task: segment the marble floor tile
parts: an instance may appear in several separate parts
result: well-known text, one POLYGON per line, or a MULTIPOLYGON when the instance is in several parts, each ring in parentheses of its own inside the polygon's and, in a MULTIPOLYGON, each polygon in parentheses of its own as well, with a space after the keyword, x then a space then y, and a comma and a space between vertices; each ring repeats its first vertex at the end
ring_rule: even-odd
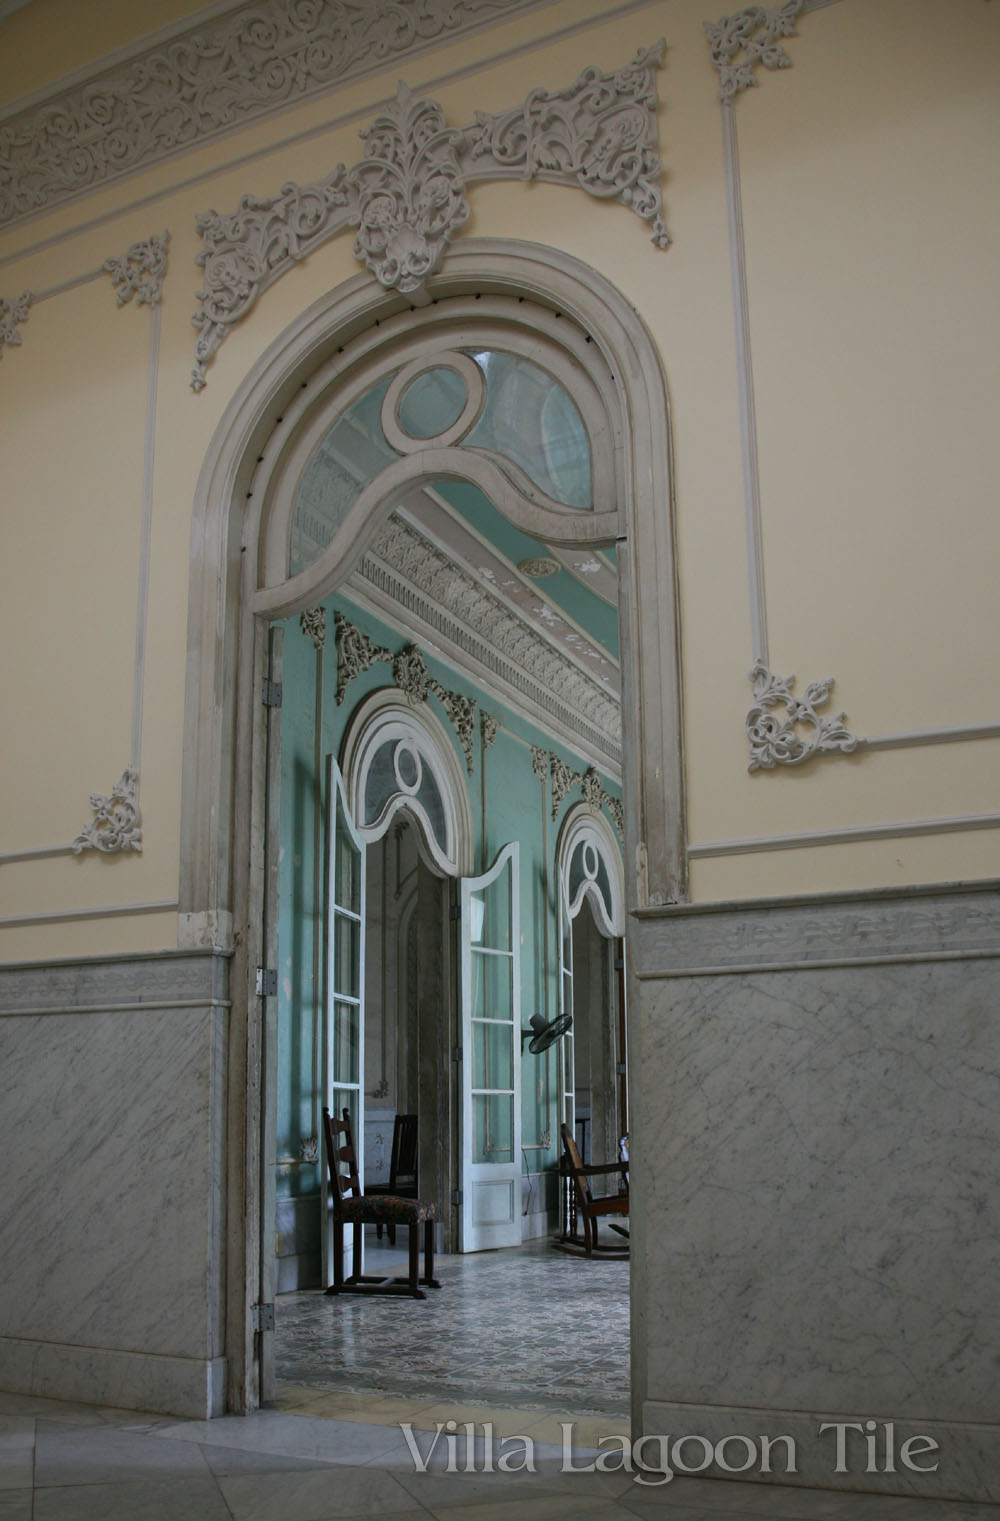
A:
POLYGON ((288 1415, 282 1412, 263 1411, 247 1416, 228 1416, 205 1422, 179 1422, 161 1434, 172 1444, 204 1444, 264 1452, 283 1452, 299 1458, 314 1458, 326 1463, 362 1465, 379 1458, 382 1454, 395 1452, 403 1440, 397 1425, 378 1427, 340 1421, 288 1415))
POLYGON ((34 1454, 32 1445, 5 1448, 0 1447, 0 1492, 30 1488, 33 1482, 34 1472, 34 1454))
POLYGON ((106 1484, 102 1483, 36 1489, 32 1521, 231 1521, 230 1513, 214 1481, 210 1478, 186 1478, 106 1484))
POLYGON ((362 1516, 380 1518, 422 1511, 419 1503, 391 1474, 330 1467, 308 1473, 228 1476, 220 1478, 219 1485, 234 1521, 327 1521, 333 1518, 362 1516))
MULTIPOLYGON (((546 1239, 509 1250, 435 1259, 442 1290, 425 1301, 348 1295, 329 1297, 319 1290, 280 1296, 276 1305, 276 1365, 279 1385, 381 1393, 436 1402, 449 1401, 627 1416, 629 1408, 629 1307, 627 1262, 588 1262, 553 1251, 546 1239)), ((403 1255, 367 1246, 368 1267, 392 1271, 403 1255)))
POLYGON ((208 1468, 199 1448, 195 1444, 164 1441, 161 1437, 130 1430, 116 1430, 105 1427, 73 1428, 41 1422, 35 1445, 34 1480, 37 1487, 70 1486, 144 1480, 160 1476, 201 1478, 208 1475, 208 1468))
POLYGON ((0 1521, 31 1521, 33 1497, 32 1489, 28 1488, 0 1492, 0 1521))

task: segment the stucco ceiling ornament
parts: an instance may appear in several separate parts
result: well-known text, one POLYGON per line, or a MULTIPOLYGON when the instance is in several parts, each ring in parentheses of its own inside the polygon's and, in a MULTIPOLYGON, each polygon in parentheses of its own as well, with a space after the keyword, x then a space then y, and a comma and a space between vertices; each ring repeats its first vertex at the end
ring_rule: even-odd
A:
POLYGON ((10 301, 0 297, 0 358, 2 358, 4 346, 19 346, 22 342, 21 334, 17 331, 18 325, 26 322, 33 297, 31 291, 27 291, 10 301))
POLYGON ((652 242, 662 248, 670 241, 661 215, 655 74, 664 52, 663 41, 640 51, 630 64, 610 75, 590 67, 562 92, 532 91, 522 106, 491 116, 478 112, 476 122, 464 128, 449 128, 439 104, 414 95, 402 82, 394 99, 361 134, 368 154, 350 169, 341 163, 325 178, 303 187, 290 182, 271 198, 243 195, 234 213, 203 212, 195 220, 204 245, 196 260, 205 270, 200 311, 191 319, 199 330, 191 385, 197 391, 204 387, 207 366, 236 322, 250 311, 260 294, 296 263, 348 226, 358 228, 353 251, 384 287, 415 295, 438 266, 452 236, 470 214, 465 190, 471 182, 516 177, 578 186, 596 197, 616 199, 653 225, 652 242))
POLYGON ((714 23, 704 23, 713 62, 720 75, 719 98, 725 102, 746 88, 755 87, 758 83, 754 70, 759 63, 769 70, 791 67, 791 60, 780 44, 778 38, 796 36, 795 23, 805 0, 785 0, 770 10, 762 6, 749 6, 714 23))
POLYGON ((90 805, 95 814, 94 820, 85 827, 72 843, 73 853, 79 854, 86 850, 95 850, 105 853, 142 851, 142 837, 138 804, 138 774, 134 768, 128 767, 107 797, 97 794, 91 794, 90 805))
POLYGON ((821 753, 854 751, 860 742, 847 728, 843 712, 825 719, 816 711, 829 701, 834 678, 826 678, 808 686, 801 700, 793 695, 795 677, 780 678, 772 675, 765 665, 757 661, 750 672, 755 701, 747 716, 746 727, 750 748, 749 772, 774 768, 780 765, 798 765, 821 753), (784 718, 774 711, 781 706, 785 709, 784 718))
POLYGON ((13 115, 0 124, 0 224, 43 211, 143 167, 385 66, 386 59, 411 57, 437 42, 525 9, 535 0, 390 0, 250 0, 222 17, 199 21, 172 38, 13 115))
POLYGON ((123 306, 134 298, 137 305, 146 304, 154 306, 160 302, 166 269, 169 235, 166 231, 160 236, 154 235, 131 245, 123 255, 106 259, 101 269, 111 276, 118 307, 123 306))

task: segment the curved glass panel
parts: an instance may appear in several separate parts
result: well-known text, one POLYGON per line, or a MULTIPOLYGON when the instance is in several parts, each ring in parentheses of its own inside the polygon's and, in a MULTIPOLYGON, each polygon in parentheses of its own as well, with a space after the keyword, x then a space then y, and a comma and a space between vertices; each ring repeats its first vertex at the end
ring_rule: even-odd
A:
MULTIPOLYGON (((375 824, 392 798, 402 795, 397 774, 397 766, 407 786, 413 786, 407 779, 409 775, 417 776, 414 748, 408 744, 401 747, 399 738, 390 738, 381 744, 371 760, 364 786, 363 823, 367 827, 375 824)), ((430 767, 420 756, 420 783, 414 793, 406 793, 422 808, 439 849, 447 856, 449 848, 445 807, 437 781, 430 767)))
POLYGON ((458 420, 467 401, 467 386, 461 375, 453 368, 441 366, 424 372, 416 377, 405 390, 397 409, 399 424, 411 438, 432 438, 443 432, 458 420))
POLYGON ((593 882, 600 894, 608 921, 613 920, 613 904, 611 886, 605 860, 592 841, 585 838, 575 848, 570 862, 568 876, 568 894, 570 903, 575 904, 581 887, 588 880, 593 882))
POLYGON ((390 374, 353 404, 326 433, 305 467, 298 485, 291 515, 289 550, 289 574, 293 575, 306 568, 328 544, 362 489, 387 466, 401 457, 384 439, 380 419, 381 405, 393 378, 390 374))
POLYGON ((514 460, 547 495, 569 506, 588 510, 592 505, 591 465, 589 441, 581 415, 567 391, 539 366, 517 355, 499 351, 475 351, 473 356, 487 377, 486 398, 481 415, 462 443, 490 449, 514 460))

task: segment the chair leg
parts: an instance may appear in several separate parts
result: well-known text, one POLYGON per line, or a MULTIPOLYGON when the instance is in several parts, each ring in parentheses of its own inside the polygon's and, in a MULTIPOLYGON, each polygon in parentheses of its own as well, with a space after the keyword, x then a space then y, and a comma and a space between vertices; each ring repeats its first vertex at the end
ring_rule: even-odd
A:
POLYGON ((415 1297, 424 1297, 420 1292, 418 1287, 419 1271, 419 1232, 415 1223, 411 1223, 408 1228, 409 1282, 409 1286, 415 1297))
POLYGON ((335 1217, 333 1227, 333 1283, 327 1289, 327 1293, 337 1293, 342 1289, 344 1277, 343 1270, 344 1240, 344 1232, 343 1221, 335 1217))
MULTIPOLYGON (((424 1241, 425 1275, 423 1281, 428 1287, 440 1287, 439 1283, 434 1276, 434 1238, 435 1224, 434 1220, 427 1220, 424 1227, 424 1241)), ((416 1226, 411 1228, 416 1235, 416 1226)))

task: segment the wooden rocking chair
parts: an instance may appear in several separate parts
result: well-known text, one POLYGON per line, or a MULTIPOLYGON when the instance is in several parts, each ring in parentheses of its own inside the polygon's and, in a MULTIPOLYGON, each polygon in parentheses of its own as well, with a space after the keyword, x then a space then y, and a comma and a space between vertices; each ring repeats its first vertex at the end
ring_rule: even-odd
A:
POLYGON ((334 1282, 325 1290, 327 1294, 349 1293, 405 1295, 418 1299, 427 1298, 419 1284, 434 1288, 441 1287, 434 1277, 434 1235, 436 1212, 433 1202, 389 1195, 364 1195, 361 1190, 348 1110, 344 1108, 341 1121, 333 1121, 328 1109, 323 1109, 323 1120, 332 1199, 334 1244, 333 1253, 334 1282), (353 1225, 354 1263, 360 1265, 363 1227, 367 1223, 390 1225, 405 1224, 409 1227, 409 1272, 407 1277, 385 1277, 354 1272, 344 1276, 344 1231, 347 1224, 353 1225), (424 1277, 419 1277, 419 1227, 424 1226, 424 1277))
POLYGON ((553 1243, 557 1248, 571 1254, 608 1260, 628 1258, 627 1227, 610 1221, 610 1228, 619 1234, 619 1241, 605 1244, 598 1239, 598 1221, 611 1216, 627 1217, 629 1212, 628 1177, 628 1163, 621 1161, 603 1164, 584 1164, 575 1140, 564 1122, 561 1129, 564 1152, 563 1171, 570 1178, 575 1197, 577 1219, 582 1220, 584 1236, 582 1243, 572 1237, 564 1237, 553 1243), (617 1173, 625 1192, 594 1198, 590 1184, 590 1176, 617 1173))

